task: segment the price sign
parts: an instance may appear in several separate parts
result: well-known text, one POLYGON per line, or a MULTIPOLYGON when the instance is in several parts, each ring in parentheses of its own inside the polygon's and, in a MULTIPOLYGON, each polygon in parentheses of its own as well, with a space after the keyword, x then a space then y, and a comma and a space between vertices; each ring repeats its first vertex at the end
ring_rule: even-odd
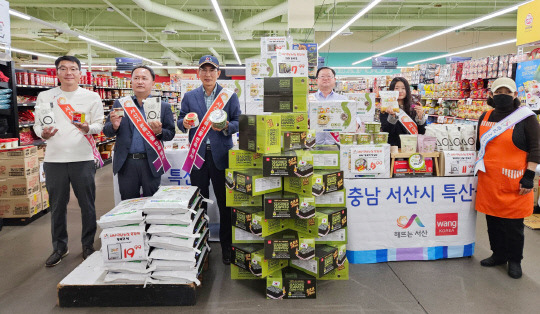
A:
POLYGON ((438 116, 437 121, 437 123, 442 124, 446 123, 445 122, 445 117, 443 116, 438 116))
POLYGON ((369 174, 377 174, 385 172, 385 162, 389 162, 385 158, 383 148, 375 146, 367 145, 363 145, 356 148, 351 149, 350 153, 351 167, 351 172, 355 174, 360 174, 364 175, 369 174))

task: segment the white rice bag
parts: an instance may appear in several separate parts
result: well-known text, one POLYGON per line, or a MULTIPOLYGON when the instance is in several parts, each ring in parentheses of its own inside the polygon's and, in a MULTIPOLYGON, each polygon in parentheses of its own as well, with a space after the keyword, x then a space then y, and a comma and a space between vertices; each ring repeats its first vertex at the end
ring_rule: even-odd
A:
POLYGON ((137 261, 110 263, 104 263, 104 268, 110 272, 119 272, 128 273, 143 274, 147 274, 155 270, 155 267, 148 267, 148 261, 137 261))
POLYGON ((147 231, 148 234, 166 237, 175 237, 200 238, 200 232, 206 227, 207 221, 206 219, 201 219, 196 226, 195 223, 188 225, 151 225, 147 231))
POLYGON ((111 228, 135 224, 140 224, 144 222, 143 212, 142 210, 145 203, 149 198, 137 198, 133 199, 125 200, 121 202, 111 210, 100 218, 97 222, 102 229, 111 228))
POLYGON ((105 283, 112 283, 135 284, 145 284, 150 279, 150 275, 148 274, 136 274, 132 273, 112 272, 108 272, 105 277, 104 280, 105 283))
POLYGON ((151 237, 148 243, 151 247, 180 251, 195 251, 196 253, 200 253, 206 242, 209 234, 209 230, 208 228, 203 231, 202 235, 198 238, 180 237, 165 237, 154 235, 151 237))
POLYGON ((459 126, 455 125, 447 125, 449 146, 449 150, 454 151, 460 151, 461 149, 461 135, 460 131, 459 126))
POLYGON ((477 135, 475 125, 469 124, 465 125, 462 125, 460 129, 461 133, 461 147, 463 151, 476 151, 476 137, 477 135))

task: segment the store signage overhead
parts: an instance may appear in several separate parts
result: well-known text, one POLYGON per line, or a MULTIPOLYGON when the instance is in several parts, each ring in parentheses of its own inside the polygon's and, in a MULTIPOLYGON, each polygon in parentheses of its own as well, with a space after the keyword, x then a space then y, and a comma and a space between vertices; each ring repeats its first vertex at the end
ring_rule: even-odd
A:
POLYGON ((453 57, 448 57, 446 58, 446 62, 447 64, 459 62, 463 62, 466 61, 471 60, 471 57, 463 57, 451 56, 453 57))
POLYGON ((372 58, 372 68, 375 69, 396 69, 398 64, 398 62, 397 57, 374 57, 376 58, 372 58))
POLYGON ((517 17, 517 40, 516 45, 519 46, 536 42, 540 42, 540 0, 536 0, 519 7, 517 17))
POLYGON ((115 58, 116 60, 117 71, 130 71, 135 67, 141 65, 142 65, 142 59, 134 58, 115 58))

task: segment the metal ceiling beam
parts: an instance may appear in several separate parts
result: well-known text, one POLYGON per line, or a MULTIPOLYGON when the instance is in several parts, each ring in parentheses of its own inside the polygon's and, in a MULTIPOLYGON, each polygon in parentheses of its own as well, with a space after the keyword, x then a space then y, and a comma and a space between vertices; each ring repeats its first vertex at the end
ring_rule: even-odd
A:
MULTIPOLYGON (((190 40, 173 40, 171 41, 163 41, 164 45, 171 48, 188 48, 186 47, 195 48, 202 48, 207 49, 208 47, 219 48, 226 48, 231 47, 227 41, 212 41, 190 40)), ((256 40, 251 41, 238 41, 235 43, 238 48, 260 48, 260 41, 256 40)))
POLYGON ((220 29, 219 24, 215 22, 192 14, 160 4, 153 2, 149 0, 131 0, 134 2, 146 11, 171 18, 200 26, 207 29, 220 29))
POLYGON ((405 26, 397 29, 387 34, 376 39, 370 42, 373 43, 374 43, 382 41, 392 37, 396 35, 413 27, 412 25, 408 26, 405 26))

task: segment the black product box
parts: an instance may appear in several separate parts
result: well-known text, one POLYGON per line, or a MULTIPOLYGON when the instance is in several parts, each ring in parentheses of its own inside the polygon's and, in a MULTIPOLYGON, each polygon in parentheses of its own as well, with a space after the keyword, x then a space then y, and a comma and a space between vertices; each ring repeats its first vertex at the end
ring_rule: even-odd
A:
POLYGON ((263 176, 267 177, 276 176, 282 176, 305 177, 312 175, 313 173, 312 157, 309 151, 304 151, 300 150, 298 151, 285 152, 276 154, 266 154, 263 158, 263 176))
POLYGON ((293 223, 292 229, 301 233, 312 236, 316 235, 319 237, 323 237, 329 234, 347 227, 347 208, 317 208, 313 218, 305 219, 296 219, 293 223))
POLYGON ((316 299, 316 278, 292 267, 287 267, 273 273, 267 277, 266 293, 267 299, 316 299))
POLYGON ((318 196, 340 190, 344 189, 344 182, 343 171, 322 171, 314 171, 314 175, 307 177, 284 177, 284 191, 295 193, 305 196, 318 196))
POLYGON ((262 232, 262 228, 258 233, 251 230, 252 226, 252 215, 262 211, 262 207, 232 207, 232 225, 243 230, 256 234, 260 234, 262 232))
POLYGON ((308 80, 306 77, 273 77, 269 78, 264 78, 264 95, 263 108, 264 112, 307 112, 308 80))
POLYGON ((315 239, 303 235, 291 230, 285 230, 265 238, 264 244, 265 256, 266 259, 299 259, 304 260, 313 259, 315 256, 315 239))
POLYGON ((318 276, 321 277, 327 274, 332 271, 338 267, 338 248, 323 244, 317 244, 315 250, 315 259, 318 264, 318 276))
POLYGON ((275 192, 277 193, 269 193, 264 195, 264 210, 266 219, 285 218, 293 218, 299 208, 299 198, 297 194, 291 193, 275 192))
MULTIPOLYGON (((262 244, 250 243, 252 244, 232 244, 231 255, 231 263, 246 270, 250 270, 251 263, 252 257, 252 253, 262 250, 265 246, 262 244)), ((257 275, 256 268, 254 275, 257 275)))

